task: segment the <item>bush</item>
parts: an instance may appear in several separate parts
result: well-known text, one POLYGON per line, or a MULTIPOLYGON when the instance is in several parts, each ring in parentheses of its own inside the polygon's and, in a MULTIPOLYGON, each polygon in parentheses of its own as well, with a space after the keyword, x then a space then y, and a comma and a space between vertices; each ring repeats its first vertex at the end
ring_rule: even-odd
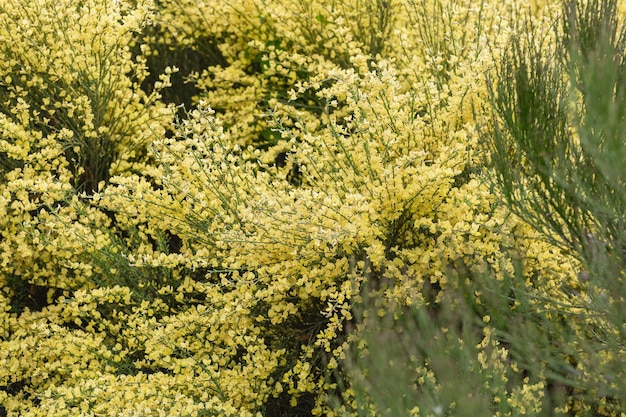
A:
MULTIPOLYGON (((74 52, 36 67, 26 52, 32 28, 3 34, 14 42, 15 62, 5 71, 4 136, 0 146, 2 169, 2 331, 0 335, 0 402, 8 415, 334 415, 385 412, 384 405, 359 391, 360 377, 345 360, 364 347, 378 310, 390 310, 392 327, 417 312, 419 332, 433 336, 411 363, 423 387, 393 412, 443 409, 465 395, 478 395, 480 413, 499 403, 501 415, 531 413, 543 407, 530 393, 540 396, 549 385, 544 373, 533 371, 517 355, 505 324, 524 323, 524 313, 534 314, 534 322, 561 328, 557 317, 535 300, 550 300, 569 305, 580 287, 575 274, 578 263, 509 212, 490 188, 491 171, 483 165, 481 137, 473 118, 497 128, 497 115, 485 110, 492 98, 484 76, 501 70, 492 59, 506 46, 513 20, 508 4, 438 1, 313 3, 284 1, 196 2, 177 1, 100 3, 95 0, 77 6, 10 2, 1 15, 6 28, 13 22, 40 28, 39 48, 74 52), (487 392, 468 390, 441 399, 432 395, 455 385, 429 368, 438 349, 469 360, 465 378, 485 382, 487 392), (373 301, 374 311, 359 317, 364 290, 373 301), (177 65, 180 51, 194 51, 193 60, 177 65), (530 295, 502 302, 514 289, 530 295), (160 93, 173 82, 182 90, 160 93), (51 70, 63 67, 64 79, 51 70)), ((531 325, 522 327, 531 337, 540 336, 531 325)), ((552 339, 538 339, 547 350, 552 339)))
POLYGON ((497 86, 491 87, 498 116, 490 149, 498 186, 511 209, 554 245, 576 258, 580 264, 578 300, 573 304, 581 328, 574 327, 576 348, 560 341, 552 353, 567 356, 580 377, 570 383, 583 398, 575 403, 584 412, 592 409, 600 415, 617 415, 623 410, 624 392, 622 384, 614 382, 623 379, 624 370, 619 359, 623 354, 625 246, 624 241, 624 172, 623 168, 626 106, 626 63, 624 56, 626 45, 626 30, 617 13, 617 2, 608 0, 584 2, 565 1, 555 42, 544 46, 523 35, 509 51, 499 70, 497 86))
MULTIPOLYGON (((133 57, 129 48, 148 15, 143 4, 131 9, 96 1, 77 4, 65 2, 15 2, 5 3, 0 10, 3 61, 0 65, 0 127, 2 132, 0 159, 1 227, 3 304, 15 314, 26 308, 40 308, 51 302, 56 290, 77 289, 87 284, 94 268, 80 257, 84 252, 83 242, 73 236, 73 228, 82 229, 87 218, 106 227, 108 219, 81 203, 79 193, 90 194, 107 182, 111 176, 142 170, 147 157, 146 150, 153 136, 163 134, 169 112, 158 101, 158 89, 147 96, 136 87, 147 74, 140 57, 133 57), (64 218, 71 226, 67 227, 57 222, 56 217, 64 218)), ((101 236, 90 236, 89 241, 98 247, 101 236)), ((167 85, 167 76, 163 77, 163 86, 167 85)))
POLYGON ((579 273, 568 273, 563 280, 540 283, 551 275, 544 269, 531 276, 524 272, 533 261, 531 251, 519 259, 520 250, 503 250, 503 256, 511 255, 515 270, 500 281, 491 273, 457 270, 460 286, 444 292, 443 301, 434 312, 426 305, 417 305, 410 309, 394 307, 381 318, 378 310, 385 301, 376 294, 354 308, 360 312, 361 344, 352 349, 345 364, 350 385, 345 388, 357 398, 351 405, 358 415, 520 415, 616 416, 624 414, 623 364, 624 319, 623 184, 624 121, 624 27, 617 17, 615 1, 565 1, 554 32, 549 32, 532 17, 523 16, 489 81, 493 113, 480 127, 488 164, 494 168, 493 188, 532 232, 522 234, 542 240, 545 250, 536 254, 540 259, 553 250, 574 257, 579 273))

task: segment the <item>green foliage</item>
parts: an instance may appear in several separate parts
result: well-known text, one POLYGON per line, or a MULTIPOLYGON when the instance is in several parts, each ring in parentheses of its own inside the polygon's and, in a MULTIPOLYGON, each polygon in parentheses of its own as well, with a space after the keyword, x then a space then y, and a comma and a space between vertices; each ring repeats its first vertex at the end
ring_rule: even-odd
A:
POLYGON ((347 416, 351 414, 353 408, 358 416, 405 416, 554 415, 554 407, 566 405, 568 398, 554 394, 546 370, 552 365, 550 356, 543 356, 541 362, 533 362, 543 353, 550 352, 550 347, 544 344, 539 328, 543 324, 554 325, 525 296, 519 282, 509 279, 498 281, 488 274, 478 272, 468 275, 466 270, 462 276, 465 280, 459 288, 447 291, 441 303, 434 305, 418 305, 407 309, 386 304, 381 298, 365 295, 363 306, 355 308, 361 312, 358 328, 361 342, 352 350, 346 361, 350 386, 346 392, 353 391, 352 407, 343 407, 347 416), (479 305, 475 297, 477 290, 484 294, 479 305), (509 298, 502 295, 509 291, 515 291, 509 298), (511 303, 516 305, 512 312, 511 303))
MULTIPOLYGON (((625 287, 624 280, 626 263, 624 233, 625 172, 623 161, 626 156, 624 120, 626 107, 624 62, 625 30, 616 13, 616 1, 566 1, 555 37, 524 25, 521 35, 514 38, 499 67, 497 76, 491 84, 494 106, 494 123, 487 139, 492 163, 496 173, 496 185, 512 210, 541 233, 543 237, 577 258, 581 265, 574 316, 565 316, 563 320, 584 320, 585 325, 578 331, 575 326, 568 332, 555 332, 551 354, 561 355, 577 366, 579 379, 556 371, 565 384, 581 394, 587 407, 594 403, 595 412, 618 412, 624 399, 623 386, 610 381, 623 380, 624 369, 617 358, 623 356, 625 287)), ((562 307, 542 298, 542 302, 560 311, 562 307)))

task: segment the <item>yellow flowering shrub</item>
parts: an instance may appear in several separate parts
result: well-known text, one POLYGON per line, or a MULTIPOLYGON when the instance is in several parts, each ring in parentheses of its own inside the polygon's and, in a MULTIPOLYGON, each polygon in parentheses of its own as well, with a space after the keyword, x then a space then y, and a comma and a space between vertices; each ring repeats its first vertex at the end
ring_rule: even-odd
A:
MULTIPOLYGON (((130 254, 134 265, 179 265, 191 270, 198 269, 217 291, 213 303, 220 299, 251 300, 244 314, 257 336, 249 340, 285 357, 283 363, 270 361, 254 370, 276 383, 265 392, 290 397, 294 408, 310 394, 316 395, 314 414, 329 414, 325 401, 335 385, 325 375, 337 367, 347 349, 346 328, 352 321, 351 306, 364 281, 387 283, 386 298, 405 304, 438 302, 449 284, 447 270, 459 261, 471 266, 485 261, 500 274, 513 270, 510 262, 499 256, 505 237, 504 214, 482 178, 476 160, 477 145, 465 101, 480 100, 484 91, 478 73, 457 70, 475 67, 488 68, 488 56, 480 51, 447 75, 449 85, 437 86, 439 74, 428 74, 418 88, 408 88, 408 79, 383 60, 367 63, 372 70, 360 75, 358 68, 333 66, 294 87, 292 102, 310 93, 327 108, 321 121, 313 123, 289 113, 273 110, 266 121, 280 137, 279 149, 288 151, 283 167, 274 165, 266 152, 239 139, 240 126, 230 123, 220 103, 215 114, 210 93, 176 126, 171 137, 153 142, 154 159, 161 163, 146 171, 146 176, 114 178, 115 187, 109 187, 98 197, 100 206, 119 211, 118 223, 153 232, 167 218, 168 232, 185 242, 179 254, 130 254)), ((231 319, 242 323, 243 317, 235 314, 231 319)), ((231 92, 231 100, 243 96, 231 92)))
MULTIPOLYGON (((6 57, 0 67, 0 410, 10 415, 193 415, 250 416, 355 414, 350 406, 338 411, 328 404, 346 382, 345 359, 364 331, 353 314, 366 288, 382 298, 379 310, 423 306, 434 311, 464 287, 463 271, 486 272, 500 284, 516 269, 509 249, 525 260, 523 272, 533 293, 570 303, 576 265, 559 251, 536 239, 529 227, 510 216, 490 187, 474 120, 490 117, 482 112, 489 99, 484 77, 511 33, 517 2, 431 0, 319 2, 263 0, 211 1, 10 1, 0 6, 0 37, 6 57), (188 48, 204 56, 209 65, 191 72, 187 81, 198 91, 189 110, 162 103, 161 96, 178 64, 170 61, 164 74, 150 73, 149 62, 168 61, 167 49, 188 48)), ((472 372, 488 381, 489 397, 506 406, 499 415, 531 414, 541 409, 545 378, 539 374, 506 388, 507 376, 523 374, 489 325, 489 314, 476 307, 482 333, 475 346, 472 372)), ((414 376, 438 390, 445 385, 427 364, 421 363, 414 376)), ((485 296, 478 290, 469 297, 479 306, 485 296)), ((439 415, 431 410, 416 408, 412 415, 439 415)), ((552 3, 536 1, 536 12, 552 3)), ((346 402, 355 401, 348 386, 346 402)))
POLYGON ((314 93, 330 82, 322 80, 315 82, 315 88, 307 94, 297 95, 293 91, 311 78, 338 68, 355 68, 360 73, 367 72, 372 61, 379 55, 389 52, 388 40, 398 8, 395 2, 352 1, 339 3, 329 2, 287 2, 270 0, 202 2, 183 0, 160 1, 157 21, 162 29, 145 40, 155 54, 162 53, 163 45, 170 48, 185 47, 205 55, 210 65, 205 68, 197 68, 188 75, 198 92, 195 102, 201 99, 210 103, 228 127, 233 141, 243 146, 250 144, 266 148, 276 145, 281 140, 268 121, 267 114, 271 112, 286 116, 291 123, 296 119, 307 125, 317 125, 324 119, 325 101, 314 93))
MULTIPOLYGON (((80 288, 91 275, 93 266, 78 260, 85 247, 72 228, 85 229, 90 221, 107 228, 108 219, 101 213, 82 206, 76 192, 92 193, 112 175, 141 170, 146 157, 146 148, 155 134, 162 134, 169 114, 159 102, 159 90, 167 86, 169 74, 164 74, 160 85, 148 94, 139 89, 147 74, 144 59, 132 53, 134 38, 150 18, 148 5, 140 2, 131 7, 123 2, 91 1, 77 2, 41 1, 7 1, 0 8, 0 36, 3 60, 0 64, 0 160, 1 223, 2 269, 1 288, 20 293, 11 295, 16 306, 32 303, 33 299, 44 298, 34 304, 46 304, 46 291, 51 298, 56 289, 80 288)), ((89 238, 97 248, 104 236, 94 235, 89 238)))

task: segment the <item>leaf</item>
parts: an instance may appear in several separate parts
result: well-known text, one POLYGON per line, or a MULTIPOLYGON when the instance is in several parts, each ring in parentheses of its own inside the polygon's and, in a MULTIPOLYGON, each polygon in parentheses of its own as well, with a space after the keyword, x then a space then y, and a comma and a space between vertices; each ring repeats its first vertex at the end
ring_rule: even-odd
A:
POLYGON ((324 24, 328 24, 331 22, 329 21, 328 21, 324 15, 320 14, 319 14, 314 18, 317 20, 321 23, 324 24))

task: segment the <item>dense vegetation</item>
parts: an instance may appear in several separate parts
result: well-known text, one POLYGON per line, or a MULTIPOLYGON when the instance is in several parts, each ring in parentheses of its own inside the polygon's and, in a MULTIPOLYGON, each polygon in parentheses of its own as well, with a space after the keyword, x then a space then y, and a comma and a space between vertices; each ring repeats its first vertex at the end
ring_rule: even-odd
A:
POLYGON ((625 6, 614 0, 521 1, 517 0, 349 0, 339 1, 261 0, 0 0, 0 285, 0 416, 491 416, 626 416, 626 283, 626 54, 625 6))

